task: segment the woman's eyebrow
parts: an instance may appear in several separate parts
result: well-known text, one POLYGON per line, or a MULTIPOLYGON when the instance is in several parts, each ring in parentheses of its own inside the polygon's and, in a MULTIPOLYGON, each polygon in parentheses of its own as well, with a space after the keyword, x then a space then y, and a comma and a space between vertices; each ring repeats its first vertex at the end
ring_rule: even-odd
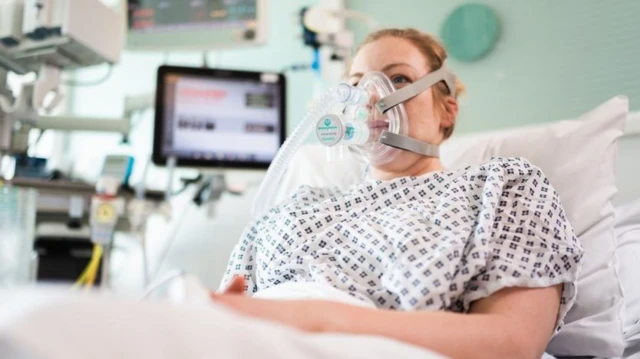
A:
POLYGON ((414 67, 406 63, 392 63, 383 67, 381 71, 384 72, 389 70, 395 67, 399 67, 403 66, 413 68, 411 69, 416 70, 414 67))
MULTIPOLYGON (((417 71, 414 67, 406 63, 392 63, 385 66, 380 71, 385 72, 395 67, 399 67, 404 66, 412 68, 412 69, 417 71)), ((349 75, 349 78, 361 78, 363 75, 363 73, 359 72, 349 75)))

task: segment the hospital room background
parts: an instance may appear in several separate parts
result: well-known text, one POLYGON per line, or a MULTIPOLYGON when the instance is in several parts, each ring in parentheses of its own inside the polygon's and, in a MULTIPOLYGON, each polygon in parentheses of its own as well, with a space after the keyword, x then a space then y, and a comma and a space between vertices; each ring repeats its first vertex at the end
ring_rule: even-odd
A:
MULTIPOLYGON (((39 7, 35 0, 0 0, 0 291, 15 284, 63 280, 64 285, 95 285, 124 296, 146 297, 172 276, 189 275, 210 291, 218 290, 234 248, 254 216, 256 202, 270 160, 233 166, 233 161, 243 159, 195 151, 176 166, 175 155, 162 153, 177 125, 163 111, 174 107, 171 81, 183 75, 254 81, 253 85, 276 90, 266 97, 246 92, 236 98, 277 111, 286 131, 278 134, 278 126, 242 123, 240 132, 270 132, 274 156, 285 136, 291 137, 324 92, 343 81, 348 59, 372 31, 384 28, 414 28, 439 37, 450 55, 446 63, 465 84, 453 137, 440 147, 443 163, 458 166, 480 163, 492 156, 524 156, 546 171, 577 229, 596 232, 609 225, 612 241, 585 241, 590 257, 575 310, 568 315, 570 345, 557 339, 548 352, 555 355, 620 355, 625 350, 640 359, 640 286, 636 285, 640 252, 640 111, 640 0, 374 0, 239 0, 209 1, 223 7, 209 14, 225 18, 233 8, 246 10, 251 3, 260 20, 243 22, 242 34, 206 29, 180 43, 145 46, 172 36, 181 26, 144 32, 123 20, 118 60, 62 71, 59 79, 50 62, 43 66, 38 87, 59 81, 61 101, 52 111, 29 112, 7 111, 6 98, 23 99, 21 89, 29 99, 33 73, 17 75, 15 69, 29 62, 5 34, 16 29, 5 25, 21 17, 12 4, 23 3, 33 11, 39 7), (54 129, 28 131, 27 140, 22 136, 32 115, 54 129), (27 154, 11 152, 21 142, 27 154), (15 71, 8 73, 6 92, 3 66, 15 71), (86 131, 75 128, 106 128, 110 131, 86 131), (113 179, 124 175, 126 187, 113 179), (199 166, 210 159, 215 167, 199 166), (590 158, 603 167, 594 169, 590 158), (627 317, 619 315, 626 304, 627 317), (631 282, 625 295, 621 288, 631 282)), ((267 194, 271 201, 301 185, 338 186, 362 177, 364 168, 351 162, 325 162, 325 147, 309 135, 280 183, 280 191, 267 194)), ((68 4, 102 3, 109 12, 142 15, 139 25, 144 28, 149 9, 127 10, 127 5, 166 6, 172 1, 78 0, 51 0, 72 14, 68 4)), ((88 31, 99 42, 86 47, 105 48, 117 36, 88 31)), ((184 127, 214 131, 220 124, 198 123, 186 118, 184 127)), ((48 35, 34 30, 32 41, 66 30, 53 27, 48 35)), ((89 52, 80 44, 77 59, 92 61, 89 52)), ((89 20, 102 24, 109 19, 96 17, 89 20)), ((48 56, 35 54, 35 63, 48 56)), ((63 50, 51 58, 67 57, 63 50)))
MULTIPOLYGON (((149 100, 155 90, 159 67, 163 65, 283 73, 286 80, 285 114, 287 135, 291 133, 302 120, 317 96, 341 80, 344 64, 330 59, 336 50, 327 45, 319 47, 319 68, 314 69, 314 50, 304 42, 301 9, 323 6, 349 12, 339 23, 353 38, 354 49, 373 28, 411 27, 440 36, 453 13, 465 5, 481 4, 496 17, 496 32, 482 55, 472 59, 452 55, 446 62, 464 82, 467 92, 459 99, 460 107, 454 138, 494 133, 577 118, 617 95, 625 95, 629 100, 629 113, 640 111, 640 0, 540 0, 534 1, 484 0, 472 2, 463 0, 402 0, 392 1, 348 0, 267 0, 264 42, 240 46, 218 46, 213 39, 205 51, 177 49, 151 50, 125 47, 118 62, 111 67, 105 64, 65 72, 62 77, 77 84, 64 87, 65 98, 53 113, 92 118, 121 118, 128 99, 149 100)), ((210 204, 198 207, 193 200, 197 185, 184 188, 180 178, 196 178, 200 169, 184 167, 168 170, 166 166, 148 165, 153 148, 154 126, 154 108, 142 106, 132 114, 130 131, 125 141, 122 134, 50 131, 31 134, 29 155, 47 160, 47 167, 75 180, 94 183, 100 175, 107 155, 131 156, 135 159, 129 182, 135 186, 143 178, 148 189, 163 191, 171 177, 176 194, 171 197, 169 212, 158 211, 149 217, 144 236, 147 264, 143 259, 143 249, 138 233, 117 233, 110 261, 110 288, 119 293, 140 293, 144 291, 145 275, 157 278, 176 270, 194 275, 211 291, 218 288, 233 249, 251 218, 251 206, 265 171, 223 169, 230 189, 210 204)), ((625 178, 619 180, 621 190, 613 204, 623 204, 640 197, 640 187, 635 183, 640 174, 640 168, 632 154, 640 154, 638 118, 630 127, 636 137, 619 141, 619 167, 624 167, 625 178)), ((26 77, 11 75, 8 83, 16 90, 26 77)), ((102 0, 107 6, 122 6, 119 0, 102 0)), ((6 176, 12 161, 4 161, 2 171, 6 176)))
MULTIPOLYGON (((467 93, 462 97, 456 135, 524 126, 550 121, 574 118, 614 95, 625 94, 630 98, 631 110, 640 109, 636 98, 640 98, 640 22, 635 14, 640 14, 640 2, 633 0, 602 1, 598 0, 526 1, 489 0, 481 2, 494 10, 500 21, 500 34, 494 48, 480 59, 470 62, 450 58, 450 65, 465 82, 467 93)), ((206 208, 197 208, 190 202, 191 193, 174 198, 171 222, 151 218, 148 228, 149 267, 160 265, 159 272, 179 268, 197 275, 208 287, 215 288, 221 279, 230 252, 249 219, 249 209, 261 172, 228 175, 247 188, 243 196, 224 195, 215 206, 215 214, 211 215, 206 208)), ((203 66, 202 51, 140 51, 125 49, 108 78, 95 86, 68 87, 64 105, 57 110, 80 116, 119 117, 124 112, 125 96, 143 95, 154 92, 157 68, 162 65, 203 66)), ((128 144, 122 144, 122 136, 90 133, 45 133, 33 151, 34 155, 49 158, 49 165, 79 178, 96 179, 106 154, 132 154, 139 164, 133 167, 131 182, 135 183, 141 176, 152 149, 153 111, 149 109, 135 114, 128 144)), ((324 3, 320 1, 269 1, 266 40, 264 44, 238 48, 216 48, 215 44, 204 54, 208 67, 277 72, 312 61, 312 49, 303 43, 299 15, 301 8, 324 3)), ((373 19, 379 27, 412 27, 439 35, 448 15, 467 1, 403 0, 392 6, 384 1, 348 0, 342 6, 373 19)), ((286 100, 287 131, 291 132, 304 116, 314 97, 322 90, 340 80, 340 73, 321 76, 309 69, 286 70, 287 89, 286 100)), ((140 286, 140 263, 136 246, 124 240, 126 257, 113 256, 119 279, 114 285, 132 289, 140 286)), ((107 71, 104 65, 74 71, 73 80, 82 83, 102 79, 107 71)), ((168 180, 165 168, 151 166, 146 180, 149 187, 161 189, 168 180)), ((363 40, 370 28, 365 21, 350 18, 345 25, 353 31, 355 44, 363 40)), ((104 0, 109 5, 118 6, 118 0, 104 0)))

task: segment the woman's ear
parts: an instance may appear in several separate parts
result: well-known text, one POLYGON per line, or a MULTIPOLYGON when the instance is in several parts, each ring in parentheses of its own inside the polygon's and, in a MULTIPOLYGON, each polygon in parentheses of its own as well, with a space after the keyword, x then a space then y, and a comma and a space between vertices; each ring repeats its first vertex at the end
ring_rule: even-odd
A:
POLYGON ((447 96, 444 101, 443 108, 444 112, 440 124, 441 130, 446 133, 446 130, 454 126, 458 113, 458 105, 457 100, 453 97, 447 96))

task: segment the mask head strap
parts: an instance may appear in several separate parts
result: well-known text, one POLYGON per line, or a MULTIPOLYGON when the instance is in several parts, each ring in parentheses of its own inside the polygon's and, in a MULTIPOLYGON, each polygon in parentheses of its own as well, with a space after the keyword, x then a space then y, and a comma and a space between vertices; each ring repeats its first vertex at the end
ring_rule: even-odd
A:
POLYGON ((379 142, 388 146, 408 151, 428 157, 439 157, 439 147, 436 145, 421 141, 405 136, 386 131, 383 131, 379 139, 379 142))
POLYGON ((426 90, 430 87, 441 81, 444 81, 449 90, 450 95, 455 97, 455 75, 444 63, 439 69, 428 74, 412 84, 394 92, 378 101, 375 106, 378 111, 383 114, 395 106, 416 96, 426 90))

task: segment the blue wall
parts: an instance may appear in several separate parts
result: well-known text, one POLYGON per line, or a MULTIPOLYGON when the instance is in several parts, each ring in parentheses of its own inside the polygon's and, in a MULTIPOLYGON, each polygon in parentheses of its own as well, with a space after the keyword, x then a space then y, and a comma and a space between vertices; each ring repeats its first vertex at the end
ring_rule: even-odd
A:
MULTIPOLYGON (((534 1, 486 0, 477 2, 486 3, 497 11, 504 31, 496 49, 482 60, 472 63, 461 63, 451 59, 450 64, 467 86, 468 93, 461 101, 461 112, 457 132, 483 130, 571 118, 575 117, 618 93, 629 96, 632 108, 640 109, 640 0, 538 0, 534 1)), ((347 0, 348 8, 374 16, 383 27, 414 27, 430 33, 438 34, 446 16, 458 6, 469 1, 455 0, 401 0, 393 1, 347 0)), ((364 26, 353 24, 360 40, 364 35, 364 26)))

